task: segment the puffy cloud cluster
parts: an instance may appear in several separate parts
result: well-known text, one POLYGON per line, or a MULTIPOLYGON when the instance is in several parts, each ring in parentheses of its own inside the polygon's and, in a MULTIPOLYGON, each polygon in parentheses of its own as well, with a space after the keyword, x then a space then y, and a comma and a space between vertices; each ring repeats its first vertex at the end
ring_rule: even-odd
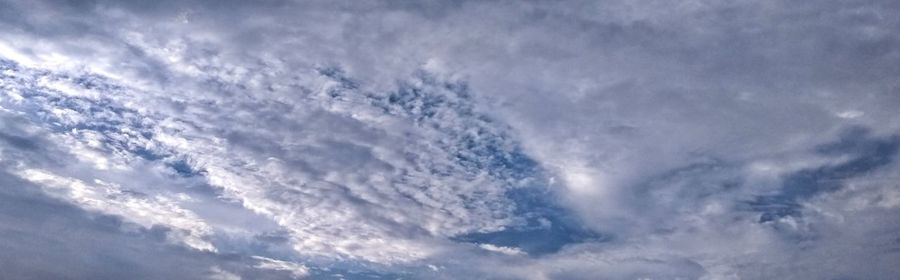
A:
POLYGON ((28 220, 17 219, 17 206, 2 207, 0 241, 12 250, 23 258, 0 258, 0 270, 14 267, 13 274, 65 278, 116 277, 241 279, 391 277, 445 279, 474 278, 523 279, 811 279, 834 278, 890 279, 899 275, 900 192, 898 187, 900 136, 900 47, 900 6, 890 1, 861 0, 800 3, 785 1, 645 1, 484 2, 182 1, 1 1, 0 6, 0 159, 4 204, 42 208, 28 220), (61 244, 89 244, 80 252, 59 252, 37 241, 46 239, 61 244), (75 234, 49 235, 38 221, 75 234), (62 267, 47 267, 46 254, 62 260, 62 267), (181 259, 190 259, 191 269, 173 272, 181 259), (115 269, 117 261, 129 263, 132 270, 115 269))

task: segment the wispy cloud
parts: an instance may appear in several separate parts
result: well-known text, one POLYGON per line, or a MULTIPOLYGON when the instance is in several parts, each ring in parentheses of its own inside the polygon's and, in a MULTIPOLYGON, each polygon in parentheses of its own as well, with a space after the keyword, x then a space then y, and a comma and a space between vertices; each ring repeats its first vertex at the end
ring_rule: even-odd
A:
POLYGON ((424 279, 494 278, 505 279, 750 279, 895 278, 898 272, 900 196, 895 181, 898 168, 900 43, 898 5, 890 1, 796 2, 782 1, 695 1, 429 2, 165 1, 0 1, 0 176, 0 246, 21 257, 0 257, 0 270, 34 278, 262 279, 394 277, 424 279))

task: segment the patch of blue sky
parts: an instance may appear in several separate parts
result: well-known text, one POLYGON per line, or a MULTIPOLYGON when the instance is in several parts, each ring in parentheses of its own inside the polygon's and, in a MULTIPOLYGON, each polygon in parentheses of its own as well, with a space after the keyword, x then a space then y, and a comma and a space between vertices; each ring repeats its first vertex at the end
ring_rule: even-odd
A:
MULTIPOLYGON (((142 122, 135 111, 120 106, 107 98, 91 99, 55 93, 52 89, 40 86, 35 80, 39 77, 48 77, 52 79, 65 79, 74 81, 83 89, 99 90, 105 94, 122 88, 107 81, 103 78, 92 74, 78 75, 41 71, 38 76, 24 79, 6 75, 3 80, 7 87, 13 87, 24 96, 23 102, 5 104, 21 112, 30 121, 56 133, 68 133, 74 130, 97 132, 104 136, 100 140, 106 148, 125 152, 148 161, 162 161, 177 175, 183 177, 192 177, 202 174, 202 169, 191 165, 189 161, 168 152, 150 148, 140 143, 150 141, 153 136, 152 129, 142 122), (73 110, 86 118, 73 123, 67 122, 51 112, 56 109, 73 110), (137 132, 127 134, 123 129, 137 132)), ((20 74, 24 71, 33 71, 8 60, 0 60, 0 70, 9 71, 20 74)))
MULTIPOLYGON (((419 126, 439 130, 445 135, 440 145, 462 170, 456 170, 472 174, 486 173, 507 186, 505 196, 514 206, 513 214, 517 222, 499 231, 467 233, 454 237, 455 241, 518 248, 531 255, 542 255, 557 252, 566 245, 609 238, 581 226, 575 214, 558 204, 559 200, 548 186, 545 174, 537 162, 524 153, 515 140, 508 135, 507 127, 476 110, 474 97, 465 83, 441 81, 425 72, 417 72, 414 82, 399 83, 398 89, 385 95, 368 94, 371 104, 382 109, 386 112, 413 120, 419 126), (450 123, 441 122, 440 117, 453 119, 450 123)), ((327 68, 319 73, 345 85, 343 89, 355 89, 357 85, 337 68, 327 68)), ((434 172, 437 176, 443 171, 435 168, 434 172)))
POLYGON ((518 188, 507 191, 507 197, 516 204, 515 216, 522 218, 521 223, 511 226, 499 231, 469 233, 454 237, 455 240, 479 244, 490 244, 498 246, 518 248, 532 256, 538 256, 555 253, 567 245, 588 242, 595 242, 609 240, 610 236, 600 234, 582 226, 575 214, 559 205, 556 198, 550 191, 537 186, 518 188))
POLYGON ((844 187, 844 180, 864 176, 893 162, 895 156, 900 148, 900 137, 894 136, 880 138, 871 136, 867 128, 855 127, 846 130, 837 141, 814 148, 815 152, 823 156, 840 157, 845 156, 851 159, 839 163, 801 170, 788 175, 784 179, 780 190, 776 194, 760 196, 749 202, 749 206, 752 210, 760 212, 759 222, 766 222, 773 221, 786 216, 801 216, 802 206, 801 202, 822 193, 837 191, 844 187))

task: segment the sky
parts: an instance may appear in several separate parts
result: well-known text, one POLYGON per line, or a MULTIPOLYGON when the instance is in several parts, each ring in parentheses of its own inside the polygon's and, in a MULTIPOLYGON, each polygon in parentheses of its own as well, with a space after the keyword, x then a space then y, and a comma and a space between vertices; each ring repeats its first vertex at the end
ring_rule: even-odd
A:
POLYGON ((0 278, 9 279, 822 279, 898 279, 900 269, 900 2, 891 0, 795 1, 764 0, 430 1, 223 1, 0 0, 0 253, 0 278))

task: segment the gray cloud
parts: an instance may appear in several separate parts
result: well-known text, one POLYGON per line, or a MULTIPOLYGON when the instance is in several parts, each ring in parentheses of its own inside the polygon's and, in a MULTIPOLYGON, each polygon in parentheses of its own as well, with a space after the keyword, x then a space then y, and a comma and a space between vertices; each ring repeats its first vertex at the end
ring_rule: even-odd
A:
POLYGON ((0 162, 5 176, 2 243, 23 257, 3 261, 0 269, 24 277, 117 278, 143 275, 149 278, 364 278, 368 277, 540 279, 751 279, 894 278, 898 256, 897 138, 900 133, 900 100, 897 4, 890 1, 681 1, 638 1, 493 2, 467 1, 414 3, 310 1, 0 1, 0 162), (28 206, 42 207, 33 220, 16 218, 28 206), (39 240, 81 248, 61 253, 39 240), (43 220, 66 233, 52 236, 37 222, 43 220), (72 265, 50 268, 48 260, 72 265), (110 263, 126 263, 127 271, 110 263))

